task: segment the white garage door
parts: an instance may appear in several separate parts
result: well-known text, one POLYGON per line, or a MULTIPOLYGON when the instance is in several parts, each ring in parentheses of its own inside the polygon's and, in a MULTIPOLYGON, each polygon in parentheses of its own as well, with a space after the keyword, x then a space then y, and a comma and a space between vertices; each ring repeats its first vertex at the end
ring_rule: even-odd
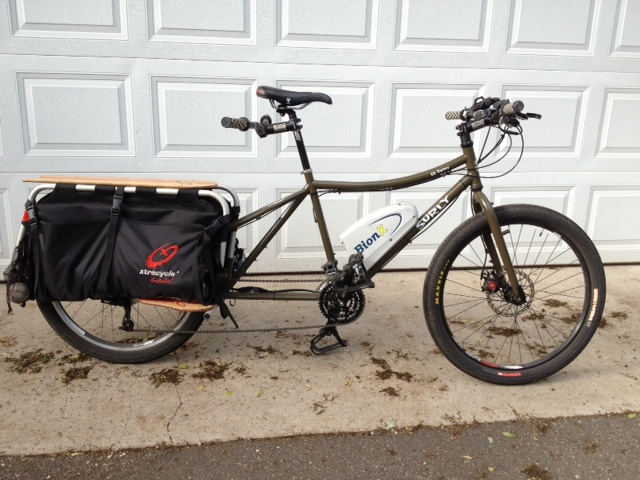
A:
MULTIPOLYGON (((0 7, 0 263, 8 264, 28 187, 21 179, 47 173, 208 179, 236 187, 245 213, 297 190, 303 183, 292 138, 285 136, 264 138, 220 128, 221 116, 245 116, 255 119, 273 110, 253 95, 258 84, 325 92, 333 97, 334 105, 314 104, 299 113, 316 178, 359 180, 382 179, 426 169, 458 155, 454 124, 444 121, 443 111, 468 106, 477 95, 523 99, 527 110, 543 114, 543 120, 525 123, 526 154, 514 174, 488 181, 486 192, 496 204, 522 201, 546 205, 567 214, 587 230, 608 262, 640 261, 640 138, 637 121, 640 103, 640 0, 266 0, 7 0, 0 7)), ((310 207, 299 210, 259 261, 257 270, 316 271, 323 262, 320 237, 315 233, 310 207)), ((445 179, 441 183, 399 192, 324 195, 326 214, 340 260, 345 258, 336 236, 361 216, 390 202, 410 201, 423 208, 431 204, 453 180, 445 179)), ((424 268, 445 234, 470 214, 463 200, 391 265, 398 268, 424 268)), ((256 243, 275 215, 248 227, 240 237, 249 249, 256 243)), ((492 170, 497 174, 511 167, 517 158, 512 154, 492 170)))

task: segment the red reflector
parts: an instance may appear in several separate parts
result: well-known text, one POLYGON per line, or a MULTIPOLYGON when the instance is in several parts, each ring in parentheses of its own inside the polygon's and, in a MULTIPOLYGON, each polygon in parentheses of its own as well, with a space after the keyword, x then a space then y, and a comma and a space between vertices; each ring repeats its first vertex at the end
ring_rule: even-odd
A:
POLYGON ((498 368, 498 365, 493 363, 488 362, 484 360, 479 361, 484 365, 493 368, 498 368))
POLYGON ((29 217, 29 213, 25 210, 23 217, 22 222, 24 222, 28 223, 30 219, 29 217))
POLYGON ((495 292, 498 288, 498 284, 496 281, 492 280, 490 281, 489 281, 487 285, 487 289, 492 292, 495 292))

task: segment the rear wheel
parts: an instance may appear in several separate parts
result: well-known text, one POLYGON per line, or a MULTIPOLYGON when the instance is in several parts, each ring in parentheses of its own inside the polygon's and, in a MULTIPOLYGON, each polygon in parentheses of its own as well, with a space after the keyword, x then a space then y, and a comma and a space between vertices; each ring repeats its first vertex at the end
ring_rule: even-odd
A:
POLYGON ((125 309, 121 306, 111 305, 95 299, 75 302, 55 302, 39 301, 38 305, 46 320, 58 335, 75 348, 90 356, 113 363, 141 363, 156 359, 174 351, 186 342, 203 322, 203 313, 186 313, 171 309, 137 303, 133 303, 129 317, 125 319, 125 309))
POLYGON ((586 346, 597 329, 604 308, 606 287, 604 270, 597 250, 585 232, 567 217, 543 207, 528 205, 509 205, 495 209, 524 298, 515 299, 505 275, 493 269, 484 240, 490 236, 489 224, 483 215, 478 215, 466 221, 446 238, 433 258, 426 277, 423 298, 428 327, 435 343, 452 363, 467 374, 488 382, 500 384, 524 384, 539 380, 555 373, 573 361, 586 346))

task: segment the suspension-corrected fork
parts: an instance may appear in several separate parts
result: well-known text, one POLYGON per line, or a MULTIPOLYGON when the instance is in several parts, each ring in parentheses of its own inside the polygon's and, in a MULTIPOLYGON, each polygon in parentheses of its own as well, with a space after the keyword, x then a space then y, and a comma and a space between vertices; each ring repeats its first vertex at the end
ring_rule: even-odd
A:
MULTIPOLYGON (((474 214, 482 213, 487 219, 490 229, 490 234, 483 235, 483 240, 499 281, 504 278, 505 272, 511 288, 511 292, 505 300, 518 305, 523 305, 526 301, 525 295, 519 284, 512 260, 509 254, 501 227, 492 204, 482 191, 483 186, 476 168, 477 166, 473 144, 469 141, 465 146, 463 137, 463 151, 467 159, 467 168, 469 173, 473 178, 471 186, 474 214)), ((506 285, 499 285, 505 288, 506 285)))
POLYGON ((504 278, 505 272, 511 287, 511 298, 507 298, 507 301, 520 305, 526 302, 525 295, 518 282, 518 278, 513 265, 512 260, 508 252, 501 227, 491 203, 482 192, 475 192, 473 196, 473 201, 475 213, 483 213, 487 219, 490 227, 491 234, 483 235, 483 240, 498 278, 504 278))

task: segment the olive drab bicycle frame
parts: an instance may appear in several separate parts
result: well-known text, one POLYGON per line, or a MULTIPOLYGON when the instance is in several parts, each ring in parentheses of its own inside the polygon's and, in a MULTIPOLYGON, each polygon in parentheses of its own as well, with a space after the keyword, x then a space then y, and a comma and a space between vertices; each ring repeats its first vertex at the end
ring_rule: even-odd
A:
MULTIPOLYGON (((280 112, 289 116, 291 120, 289 124, 295 126, 294 137, 302 165, 306 185, 303 189, 252 213, 232 223, 229 228, 236 230, 277 210, 286 205, 290 205, 264 236, 248 256, 241 267, 230 276, 232 285, 245 274, 261 252, 269 243, 299 206, 305 198, 310 197, 314 213, 327 261, 324 267, 326 273, 336 272, 337 264, 318 193, 322 191, 340 192, 385 191, 407 188, 433 181, 447 175, 454 170, 464 166, 468 172, 432 205, 420 215, 415 227, 397 241, 375 265, 367 270, 371 278, 418 236, 425 231, 434 220, 467 189, 471 187, 474 213, 484 213, 490 221, 492 237, 486 238, 491 254, 492 263, 500 270, 501 264, 507 273, 515 298, 519 296, 518 282, 505 246, 504 241, 491 204, 482 191, 483 187, 481 179, 477 171, 477 161, 469 131, 460 135, 461 145, 463 154, 455 159, 420 173, 386 181, 354 182, 316 180, 312 171, 302 136, 301 125, 292 109, 284 109, 280 112)), ((278 295, 279 300, 318 300, 318 294, 289 293, 278 295)), ((272 294, 253 293, 249 294, 235 293, 230 298, 257 299, 272 298, 272 294)))
MULTIPOLYGON (((296 111, 316 102, 331 105, 332 99, 323 93, 297 92, 262 86, 255 93, 268 101, 286 121, 273 123, 267 114, 256 123, 244 118, 222 118, 222 127, 255 131, 259 137, 285 133, 293 135, 301 162, 304 187, 288 196, 241 217, 238 196, 232 187, 209 182, 53 177, 30 180, 46 183, 35 188, 28 203, 38 205, 38 196, 47 190, 58 191, 58 185, 73 184, 78 191, 98 191, 97 186, 108 186, 121 194, 141 195, 154 186, 156 194, 207 200, 203 216, 213 223, 198 234, 212 236, 202 254, 201 242, 195 242, 200 256, 207 261, 197 272, 194 295, 201 303, 183 298, 142 298, 124 294, 84 298, 35 298, 47 322, 65 341, 86 354, 113 363, 140 363, 154 360, 174 351, 196 333, 218 333, 218 330, 198 330, 216 307, 239 328, 228 305, 238 300, 317 301, 326 324, 288 329, 319 328, 319 333, 309 342, 312 353, 319 355, 347 346, 337 329, 356 321, 364 312, 364 290, 375 286, 372 279, 400 252, 442 216, 465 191, 469 190, 473 215, 449 233, 434 254, 426 274, 422 298, 426 323, 434 342, 449 361, 465 373, 484 381, 504 385, 525 384, 553 375, 577 358, 595 333, 602 316, 606 294, 606 281, 601 259, 593 242, 579 226, 562 214, 540 206, 517 204, 494 207, 483 191, 482 164, 505 138, 519 137, 523 132, 521 121, 542 116, 523 112, 523 102, 480 97, 469 108, 445 113, 447 120, 455 120, 462 154, 448 162, 411 175, 386 180, 357 182, 316 179, 311 167, 296 111), (267 290, 260 287, 236 287, 239 282, 253 281, 249 269, 298 208, 308 197, 324 250, 323 276, 314 290, 267 290), (320 196, 330 192, 379 192, 409 188, 456 174, 460 178, 422 213, 411 203, 390 205, 366 215, 339 236, 349 255, 345 264, 339 265, 334 252, 320 196), (236 231, 275 212, 282 212, 247 256, 236 238, 236 231), (501 131, 496 144, 486 155, 476 155, 471 134, 486 127, 501 131)), ((10 264, 8 296, 15 303, 24 303, 26 290, 20 282, 24 261, 19 258, 10 264)), ((162 243, 149 249, 154 264, 169 262, 178 251, 178 244, 162 243)), ((16 255, 20 257, 25 249, 26 228, 21 228, 16 255)), ((28 210, 25 218, 32 223, 36 220, 28 210)), ((83 230, 75 232, 80 245, 83 230)))

